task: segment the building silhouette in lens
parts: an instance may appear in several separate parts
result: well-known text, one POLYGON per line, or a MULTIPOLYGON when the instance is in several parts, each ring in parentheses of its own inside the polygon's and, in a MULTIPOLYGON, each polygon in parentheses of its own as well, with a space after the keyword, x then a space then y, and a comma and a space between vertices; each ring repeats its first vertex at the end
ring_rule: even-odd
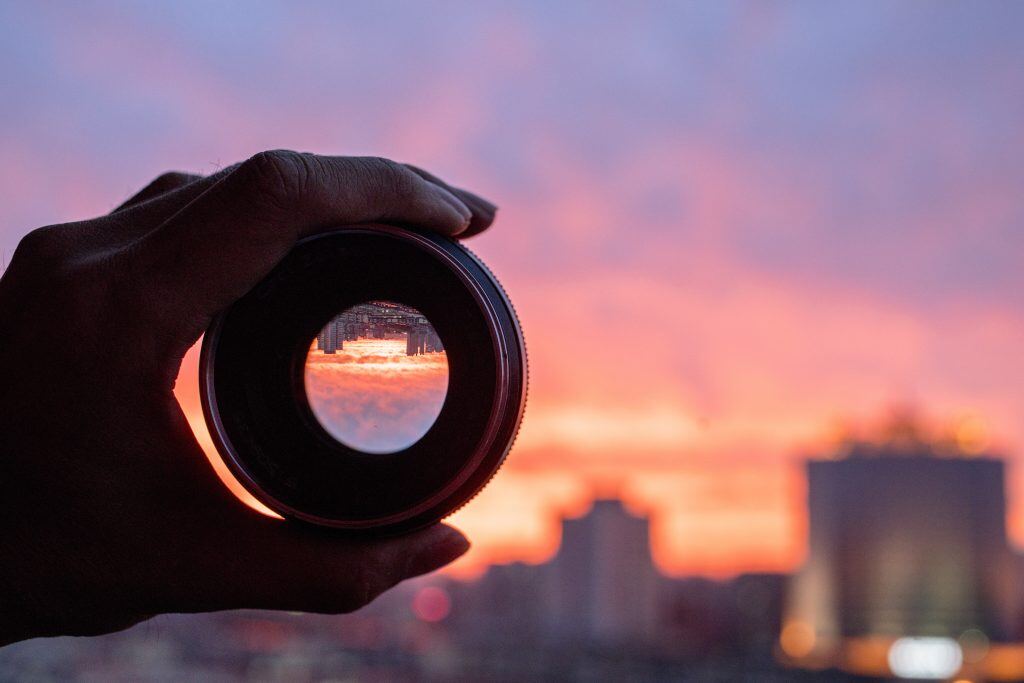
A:
POLYGON ((333 354, 337 351, 343 348, 344 338, 343 322, 340 317, 330 320, 317 336, 318 348, 326 354, 333 354))
POLYGON ((406 342, 406 355, 411 356, 444 351, 443 346, 438 335, 425 316, 416 309, 391 302, 376 301, 354 306, 344 311, 328 322, 317 336, 317 348, 326 354, 333 354, 344 348, 344 342, 364 338, 378 339, 391 338, 404 338, 406 342))
MULTIPOLYGON (((1018 560, 1007 542, 1004 462, 982 454, 970 454, 949 443, 926 441, 910 423, 902 425, 882 443, 846 442, 834 458, 807 462, 809 529, 808 559, 792 580, 780 645, 786 660, 811 666, 836 666, 867 675, 891 675, 894 642, 912 637, 897 647, 947 648, 950 659, 972 657, 971 642, 994 652, 1018 638, 1021 575, 1018 560)), ((983 660, 972 663, 985 672, 983 660)))

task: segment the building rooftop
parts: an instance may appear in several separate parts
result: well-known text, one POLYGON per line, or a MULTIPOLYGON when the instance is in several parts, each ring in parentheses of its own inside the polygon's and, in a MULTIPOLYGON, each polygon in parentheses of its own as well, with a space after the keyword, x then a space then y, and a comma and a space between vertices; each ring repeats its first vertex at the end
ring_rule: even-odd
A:
POLYGON ((879 425, 858 434, 848 430, 841 434, 833 447, 825 453, 825 459, 880 458, 903 457, 965 458, 994 457, 989 450, 990 438, 987 425, 982 418, 972 415, 942 425, 928 425, 910 410, 895 411, 879 425))

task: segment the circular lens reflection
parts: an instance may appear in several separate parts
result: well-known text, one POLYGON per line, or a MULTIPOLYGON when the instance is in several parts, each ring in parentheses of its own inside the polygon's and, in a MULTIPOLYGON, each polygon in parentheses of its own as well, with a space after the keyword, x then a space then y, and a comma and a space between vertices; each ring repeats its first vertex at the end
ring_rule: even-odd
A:
POLYGON ((437 333, 424 315, 414 308, 387 301, 371 301, 345 310, 328 322, 312 343, 306 358, 304 374, 306 395, 313 414, 331 436, 353 449, 370 453, 393 453, 409 447, 425 435, 440 414, 448 388, 448 366, 445 352, 437 333))

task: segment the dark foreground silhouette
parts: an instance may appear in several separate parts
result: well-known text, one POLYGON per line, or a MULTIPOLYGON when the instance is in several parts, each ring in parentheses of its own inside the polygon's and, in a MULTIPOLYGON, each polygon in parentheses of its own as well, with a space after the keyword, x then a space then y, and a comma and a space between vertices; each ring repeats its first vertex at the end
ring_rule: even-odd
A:
POLYGON ((261 608, 331 613, 353 611, 403 579, 435 570, 463 554, 470 544, 458 531, 443 524, 397 539, 363 542, 265 517, 240 504, 215 476, 172 392, 183 354, 197 341, 213 316, 256 284, 302 236, 340 225, 384 221, 464 237, 488 228, 496 208, 470 192, 451 187, 424 171, 378 158, 327 157, 289 152, 265 152, 208 177, 168 172, 107 216, 34 230, 22 240, 0 284, 0 618, 0 645, 37 636, 98 634, 119 630, 159 613, 261 608))

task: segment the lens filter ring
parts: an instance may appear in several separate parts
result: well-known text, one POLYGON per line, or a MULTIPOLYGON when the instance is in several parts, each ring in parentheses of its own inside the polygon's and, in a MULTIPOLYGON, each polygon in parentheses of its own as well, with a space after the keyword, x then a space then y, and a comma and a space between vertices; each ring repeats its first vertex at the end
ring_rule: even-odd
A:
POLYGON ((487 483, 504 461, 518 430, 526 402, 526 354, 521 329, 512 306, 496 279, 472 253, 452 239, 385 226, 363 226, 341 229, 302 240, 265 279, 213 321, 204 339, 200 367, 201 399, 214 444, 235 477, 257 499, 286 518, 357 532, 400 533, 431 524, 465 504, 487 483), (433 326, 448 358, 448 390, 436 420, 419 440, 393 453, 366 453, 332 437, 316 417, 305 392, 303 370, 312 339, 338 312, 371 301, 388 301, 422 312, 433 326))

